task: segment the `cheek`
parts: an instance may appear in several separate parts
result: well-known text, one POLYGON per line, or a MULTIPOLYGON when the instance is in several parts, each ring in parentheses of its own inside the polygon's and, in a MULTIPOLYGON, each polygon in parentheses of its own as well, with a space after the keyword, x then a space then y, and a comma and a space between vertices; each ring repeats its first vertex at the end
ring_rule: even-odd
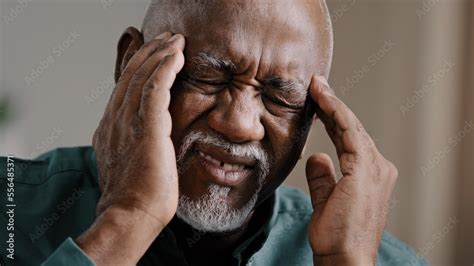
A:
POLYGON ((302 117, 296 118, 290 121, 273 117, 274 118, 266 120, 267 127, 266 127, 268 139, 272 153, 272 169, 270 173, 271 182, 278 183, 278 186, 285 179, 297 163, 298 159, 308 135, 309 129, 311 127, 311 123, 304 121, 302 117))
POLYGON ((304 123, 303 118, 299 115, 289 114, 287 113, 283 115, 279 116, 271 115, 268 112, 262 119, 271 147, 272 151, 274 154, 275 161, 279 161, 279 158, 286 157, 293 149, 296 146, 302 141, 304 142, 305 139, 296 136, 304 135, 303 131, 307 131, 302 126, 304 123))
POLYGON ((188 129, 208 111, 215 103, 215 96, 204 95, 193 91, 181 89, 182 90, 176 90, 172 95, 169 109, 173 123, 171 136, 174 143, 180 143, 176 141, 180 139, 184 136, 183 135, 188 133, 188 129))

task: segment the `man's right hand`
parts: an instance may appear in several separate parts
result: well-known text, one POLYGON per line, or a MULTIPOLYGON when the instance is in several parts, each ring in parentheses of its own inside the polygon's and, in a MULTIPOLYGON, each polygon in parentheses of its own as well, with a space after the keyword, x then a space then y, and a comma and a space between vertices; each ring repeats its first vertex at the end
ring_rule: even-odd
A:
POLYGON ((99 126, 94 134, 93 145, 96 153, 99 176, 99 184, 102 194, 97 206, 97 218, 94 224, 76 240, 82 249, 99 265, 112 264, 117 265, 136 264, 162 229, 170 222, 176 211, 178 199, 178 179, 174 147, 171 138, 172 121, 168 109, 170 102, 170 90, 176 78, 177 73, 182 69, 184 62, 183 50, 185 43, 184 37, 178 34, 164 33, 141 47, 131 58, 118 81, 99 126))

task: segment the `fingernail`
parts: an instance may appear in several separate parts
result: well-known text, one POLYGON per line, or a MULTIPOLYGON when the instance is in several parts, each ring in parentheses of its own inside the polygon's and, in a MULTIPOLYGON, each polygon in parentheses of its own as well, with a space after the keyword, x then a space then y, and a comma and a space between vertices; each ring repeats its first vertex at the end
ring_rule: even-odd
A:
POLYGON ((164 32, 166 33, 163 33, 157 36, 155 39, 163 39, 168 35, 170 34, 168 32, 164 32))

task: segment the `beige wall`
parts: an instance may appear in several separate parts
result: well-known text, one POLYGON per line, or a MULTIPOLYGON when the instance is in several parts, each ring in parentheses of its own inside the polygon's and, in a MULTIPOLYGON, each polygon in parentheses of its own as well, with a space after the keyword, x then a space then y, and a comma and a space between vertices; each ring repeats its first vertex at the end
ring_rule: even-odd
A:
MULTIPOLYGON (((456 249, 455 253, 457 265, 473 263, 474 259, 473 251, 474 229, 473 231, 474 219, 474 213, 472 204, 474 201, 474 166, 473 162, 474 154, 474 138, 469 137, 462 146, 461 155, 464 159, 459 161, 459 181, 457 185, 458 192, 456 197, 457 205, 457 212, 460 222, 458 230, 456 232, 457 239, 455 247, 456 249), (463 258, 471 258, 469 260, 463 258)), ((469 89, 465 90, 463 95, 464 101, 464 120, 472 119, 474 112, 474 107, 473 103, 474 97, 474 33, 474 2, 471 2, 471 7, 469 8, 470 20, 469 27, 465 34, 470 35, 470 41, 466 44, 470 49, 469 54, 465 55, 468 60, 465 70, 465 81, 469 89)))
MULTIPOLYGON (((331 83, 337 93, 358 115, 384 155, 399 167, 400 177, 393 199, 388 228, 403 240, 411 244, 434 265, 473 265, 474 219, 472 209, 473 168, 474 134, 469 132, 454 145, 448 140, 462 133, 465 122, 474 121, 474 110, 471 104, 474 100, 472 75, 474 58, 472 51, 470 61, 466 51, 474 45, 474 40, 468 46, 467 33, 472 33, 474 22, 469 29, 467 7, 471 0, 389 0, 385 1, 363 0, 329 0, 335 31, 335 52, 331 83), (447 144, 450 152, 439 155, 447 144), (353 78, 355 84, 348 84, 345 80, 353 78), (407 109, 405 116, 400 110, 404 105, 407 109), (412 98, 413 106, 407 104, 407 98, 412 98), (455 219, 455 224, 450 223, 450 218, 455 219), (433 167, 428 169, 430 159, 433 167)), ((24 7, 17 0, 1 0, 1 17, 11 16, 10 8, 21 10, 10 22, 0 21, 0 97, 8 97, 13 101, 12 119, 8 124, 0 125, 0 153, 12 153, 24 157, 33 157, 45 150, 56 147, 88 144, 113 87, 111 80, 117 39, 127 25, 139 26, 147 1, 103 0, 80 0, 57 1, 46 0, 24 1, 24 7)), ((319 124, 313 130, 305 158, 312 152, 319 151, 326 152, 336 159, 330 141, 319 124)), ((287 182, 306 190, 304 160, 299 163, 287 182)))
MULTIPOLYGON (((467 76, 472 78, 474 60, 468 58, 468 42, 467 33, 472 35, 473 27, 468 27, 468 1, 341 1, 330 1, 331 12, 341 11, 334 24, 335 32, 335 54, 331 82, 337 94, 350 106, 363 122, 384 155, 398 166, 400 176, 391 207, 388 229, 410 244, 433 265, 472 265, 474 258, 472 249, 474 245, 473 196, 473 166, 472 162, 474 134, 469 126, 464 130, 466 123, 474 123, 474 112, 471 105, 474 99, 472 80, 470 85, 465 81, 467 76), (383 55, 374 67, 365 68, 374 59, 373 54, 378 52, 383 55), (357 76, 355 86, 345 85, 344 80, 357 76), (383 49, 384 40, 395 44, 389 49, 383 49), (408 106, 407 97, 413 99, 408 106), (358 76, 357 71, 364 73, 358 76), (401 111, 404 107, 405 116, 401 111)), ((310 151, 331 150, 322 130, 318 127, 310 140, 307 158, 310 151)), ((305 189, 304 172, 304 163, 300 164, 287 182, 305 189)))

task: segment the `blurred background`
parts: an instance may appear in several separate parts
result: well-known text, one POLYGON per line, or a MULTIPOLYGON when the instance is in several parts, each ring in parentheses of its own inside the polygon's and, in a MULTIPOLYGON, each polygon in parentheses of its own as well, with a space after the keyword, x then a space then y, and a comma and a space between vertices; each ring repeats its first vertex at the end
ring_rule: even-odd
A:
MULTIPOLYGON (((400 178, 389 209, 388 230, 414 247, 418 254, 434 265, 474 265, 474 33, 474 0, 328 0, 335 33, 335 47, 331 83, 336 92, 357 114, 383 154, 398 166, 400 178)), ((13 154, 19 157, 32 158, 48 150, 62 146, 90 145, 91 139, 114 85, 113 77, 116 43, 122 32, 129 25, 139 27, 147 5, 147 0, 0 0, 0 155, 13 154)), ((307 191, 304 173, 304 162, 311 152, 322 151, 337 159, 328 137, 318 122, 313 131, 304 159, 300 161, 287 183, 307 191)))

